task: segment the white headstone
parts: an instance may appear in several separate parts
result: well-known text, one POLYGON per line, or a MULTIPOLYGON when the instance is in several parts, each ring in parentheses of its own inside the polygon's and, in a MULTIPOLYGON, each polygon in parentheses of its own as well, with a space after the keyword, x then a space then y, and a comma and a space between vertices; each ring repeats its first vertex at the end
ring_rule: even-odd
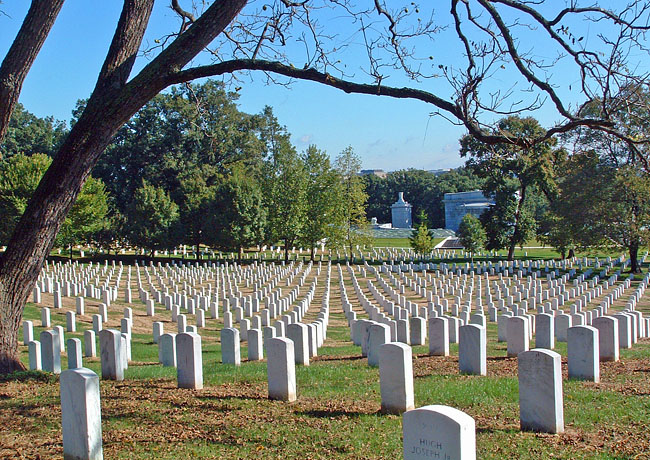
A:
POLYGON ((124 379, 124 368, 125 364, 124 356, 125 352, 122 346, 122 337, 119 331, 111 329, 103 330, 99 333, 102 378, 107 379, 121 381, 124 379))
POLYGON ((27 346, 30 342, 34 340, 33 329, 33 322, 28 320, 27 320, 23 322, 23 344, 27 346))
POLYGON ((600 382, 599 363, 599 343, 598 330, 590 326, 574 326, 568 329, 567 340, 568 368, 569 379, 570 378, 600 382))
POLYGON ((429 354, 436 356, 449 356, 449 337, 448 320, 443 317, 433 317, 428 319, 429 331, 429 354))
POLYGON ((526 318, 518 316, 508 318, 507 327, 507 357, 516 357, 521 352, 529 350, 529 341, 528 322, 526 318))
POLYGON ((393 343, 387 343, 380 346, 379 351, 380 384, 381 398, 381 408, 382 412, 387 413, 399 414, 414 408, 414 393, 412 363, 412 352, 411 347, 403 343, 397 342, 393 343))
POLYGON ((31 340, 28 345, 29 361, 29 370, 42 370, 41 347, 41 343, 38 341, 31 340))
POLYGON ((403 416, 403 443, 405 460, 435 459, 476 460, 476 445, 475 422, 473 418, 465 413, 449 406, 431 405, 408 411, 403 416))
POLYGON ((248 329, 248 361, 257 361, 263 359, 263 340, 262 331, 259 329, 248 329))
POLYGON ((201 346, 201 336, 195 333, 181 333, 176 336, 176 354, 177 374, 178 388, 203 389, 202 353, 201 346))
POLYGON ((293 345, 293 341, 283 337, 268 338, 266 342, 267 356, 267 374, 269 398, 284 401, 295 401, 297 396, 296 389, 295 363, 293 345))
POLYGON ((287 328, 287 337, 294 342, 294 346, 295 360, 296 364, 300 364, 305 366, 309 366, 309 346, 308 341, 309 335, 307 325, 300 323, 293 324, 289 324, 287 328))
POLYGON ((165 333, 160 336, 158 341, 159 353, 159 361, 163 366, 168 367, 176 367, 176 333, 165 333))
POLYGON ((368 351, 367 356, 369 365, 374 367, 379 366, 379 361, 380 349, 382 345, 391 341, 390 329, 388 325, 384 324, 375 323, 370 326, 369 330, 368 351))
POLYGON ((221 330, 221 345, 222 363, 227 364, 232 364, 239 366, 241 362, 240 353, 240 344, 239 331, 234 328, 225 328, 221 330))
POLYGON ((84 352, 85 357, 96 357, 96 333, 92 330, 85 330, 84 333, 84 352))
POLYGON ((619 361, 619 339, 618 334, 619 330, 618 325, 618 320, 610 316, 601 316, 592 320, 592 326, 598 329, 600 361, 619 361))
POLYGON ((68 369, 77 369, 83 367, 82 359, 82 355, 81 340, 77 338, 71 338, 67 340, 68 369))
POLYGON ((564 433, 563 395, 562 386, 561 357, 558 353, 545 349, 534 349, 518 354, 519 401, 521 429, 535 431, 551 433, 564 433))
POLYGON ((535 347, 538 348, 555 349, 555 338, 554 317, 546 313, 536 315, 535 326, 536 324, 535 339, 535 347))
POLYGON ((63 445, 64 459, 103 460, 102 444, 101 415, 99 380, 98 375, 86 368, 65 370, 61 375, 60 382, 63 445))
POLYGON ((487 343, 486 328, 473 324, 459 327, 459 372, 474 375, 486 375, 487 371, 487 354, 486 349, 487 343))
POLYGON ((61 352, 59 336, 55 332, 51 330, 41 331, 40 337, 42 366, 44 371, 51 372, 57 374, 61 373, 61 352))

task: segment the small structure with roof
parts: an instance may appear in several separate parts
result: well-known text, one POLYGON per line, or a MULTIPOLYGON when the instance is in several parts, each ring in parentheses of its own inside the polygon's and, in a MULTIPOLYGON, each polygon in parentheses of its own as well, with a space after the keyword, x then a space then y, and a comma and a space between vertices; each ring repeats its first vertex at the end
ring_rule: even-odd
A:
POLYGON ((481 214, 491 206, 495 204, 494 200, 485 196, 483 192, 479 190, 474 191, 451 193, 445 193, 443 202, 445 207, 445 228, 457 232, 462 218, 467 214, 472 214, 478 218, 481 214))

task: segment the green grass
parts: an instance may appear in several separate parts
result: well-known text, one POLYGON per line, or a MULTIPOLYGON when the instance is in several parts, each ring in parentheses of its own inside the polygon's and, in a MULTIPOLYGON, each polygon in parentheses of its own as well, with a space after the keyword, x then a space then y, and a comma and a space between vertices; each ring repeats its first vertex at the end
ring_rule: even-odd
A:
MULTIPOLYGON (((331 459, 401 459, 401 416, 380 414, 379 369, 368 367, 359 347, 349 343, 349 329, 345 326, 338 297, 338 274, 332 269, 331 324, 325 344, 308 367, 297 366, 296 373, 299 399, 293 404, 267 400, 266 362, 246 362, 247 348, 243 342, 241 367, 221 364, 221 348, 218 338, 221 321, 208 320, 208 327, 202 331, 204 389, 195 391, 176 389, 176 369, 157 364, 157 346, 152 343, 149 324, 133 333, 132 359, 123 382, 101 381, 102 419, 105 458, 128 459, 226 458, 331 459)), ((563 379, 566 434, 546 435, 519 431, 518 383, 515 369, 516 359, 506 359, 506 344, 496 341, 496 324, 488 323, 488 376, 459 375, 457 362, 458 344, 450 346, 451 357, 428 357, 426 346, 413 347, 415 405, 443 404, 458 408, 475 418, 477 431, 477 458, 490 459, 586 458, 599 459, 648 458, 650 426, 650 341, 645 340, 621 352, 621 363, 602 363, 600 384, 563 379)), ((11 428, 0 432, 0 456, 62 458, 58 378, 45 373, 22 373, 13 380, 0 381, 0 421, 11 428)), ((40 307, 28 303, 23 318, 34 320, 36 339, 40 333, 40 307)), ((87 320, 96 310, 97 301, 86 300, 87 315, 76 322, 80 330, 90 327, 87 320)), ((166 332, 175 332, 175 325, 169 321, 169 313, 157 305, 156 319, 164 322, 166 332)), ((119 302, 110 307, 111 328, 117 325, 124 305, 119 302)), ((65 324, 64 310, 51 310, 52 324, 65 324)), ((85 366, 100 374, 99 358, 84 359, 85 366)), ((144 321, 144 305, 138 302, 132 305, 135 318, 144 321)), ((649 314, 650 302, 644 299, 637 308, 649 314)), ((566 344, 557 342, 556 351, 566 358, 566 344)), ((313 318, 321 302, 316 298, 309 313, 313 318)), ((21 346, 21 358, 27 363, 26 347, 21 346)), ((83 336, 82 332, 66 333, 66 338, 83 336)), ((348 281, 348 295, 355 298, 348 281)))

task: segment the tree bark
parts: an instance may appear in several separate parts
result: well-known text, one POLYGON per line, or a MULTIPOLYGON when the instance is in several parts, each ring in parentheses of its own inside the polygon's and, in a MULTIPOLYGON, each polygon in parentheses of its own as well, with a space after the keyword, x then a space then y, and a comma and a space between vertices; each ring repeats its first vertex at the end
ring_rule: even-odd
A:
POLYGON ((514 254, 516 246, 517 239, 519 235, 520 231, 520 219, 526 194, 526 187, 522 187, 521 194, 517 204, 517 208, 515 216, 515 226, 513 234, 510 243, 508 253, 507 260, 510 261, 514 260, 514 254))
POLYGON ((628 250, 630 258, 630 269, 631 273, 640 273, 641 271, 638 261, 638 255, 639 243, 637 239, 628 245, 628 250))
POLYGON ((82 115, 69 134, 38 186, 15 230, 0 261, 0 375, 23 368, 18 355, 18 332, 26 300, 37 279, 45 259, 52 247, 57 233, 97 160, 119 128, 149 100, 168 85, 167 77, 179 71, 197 54, 225 29, 245 4, 246 0, 216 0, 191 27, 179 37, 127 84, 127 80, 148 23, 154 0, 126 0, 108 54, 94 90, 82 115))
POLYGON ((15 39, 0 67, 0 143, 6 134, 10 118, 15 106, 18 101, 24 80, 50 31, 65 0, 33 0, 29 10, 15 39))

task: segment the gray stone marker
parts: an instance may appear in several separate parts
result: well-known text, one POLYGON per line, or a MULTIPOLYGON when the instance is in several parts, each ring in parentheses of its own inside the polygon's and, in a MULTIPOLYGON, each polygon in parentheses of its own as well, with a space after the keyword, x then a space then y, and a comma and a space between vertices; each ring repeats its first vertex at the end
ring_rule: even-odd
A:
POLYGON ((202 355, 201 346, 201 336, 195 333, 181 333, 176 336, 176 352, 177 374, 178 388, 203 389, 202 355))
POLYGON ((507 323, 507 357, 515 357, 521 352, 529 350, 529 340, 528 323, 526 318, 518 316, 519 317, 509 317, 507 323))
POLYGON ((57 374, 61 374, 61 356, 60 341, 57 334, 51 330, 41 331, 40 337, 42 366, 44 371, 51 372, 57 374))
POLYGON ((62 418, 62 428, 64 459, 77 460, 103 460, 99 380, 98 375, 86 368, 65 370, 60 376, 60 386, 62 418))
POLYGON ((572 316, 562 313, 555 316, 555 330, 556 338, 558 342, 567 342, 567 331, 572 325, 572 316))
POLYGON ((443 317, 433 317, 428 319, 429 333, 429 354, 436 356, 449 356, 449 328, 447 319, 443 317))
POLYGON ((164 324, 161 322, 153 322, 152 327, 152 329, 153 343, 157 344, 158 343, 160 338, 164 333, 164 324))
POLYGON ((410 327, 409 320, 405 319, 399 319, 396 321, 397 325, 397 341, 405 344, 410 345, 410 327))
POLYGON ((41 326, 44 327, 49 327, 51 326, 50 313, 50 309, 47 307, 43 307, 41 310, 41 326))
POLYGON ((187 329, 187 320, 186 315, 180 313, 177 317, 177 331, 180 335, 180 333, 185 333, 187 329))
POLYGON ((471 416, 457 409, 448 406, 436 405, 429 405, 406 412, 403 416, 403 444, 405 460, 416 460, 430 458, 437 459, 476 460, 476 442, 475 421, 471 416))
POLYGON ((556 352, 545 349, 535 349, 518 354, 518 371, 520 418, 521 429, 549 433, 564 433, 563 397, 561 365, 561 356, 556 352))
POLYGON ((282 337, 268 338, 266 342, 267 358, 267 375, 269 399, 287 401, 291 402, 296 400, 297 396, 294 352, 293 348, 294 344, 290 339, 282 337))
POLYGON ((568 374, 569 378, 593 381, 597 383, 600 381, 599 364, 599 343, 598 330, 590 326, 574 326, 568 329, 567 340, 568 366, 568 374))
POLYGON ((99 314, 94 314, 92 317, 93 330, 94 330, 96 334, 99 334, 103 328, 102 324, 103 324, 102 316, 99 314))
POLYGON ((29 360, 29 366, 30 370, 42 370, 41 347, 41 342, 33 340, 29 342, 28 346, 29 360))
POLYGON ((409 319, 410 335, 410 341, 411 345, 424 345, 426 336, 426 320, 423 318, 414 316, 409 319))
POLYGON ((28 320, 27 320, 23 322, 23 344, 27 346, 30 342, 34 340, 33 329, 33 322, 28 320))
POLYGON ((385 413, 399 414, 414 408, 414 393, 412 363, 412 352, 411 347, 403 343, 396 342, 383 344, 379 349, 380 388, 381 396, 381 410, 385 413))
POLYGON ((599 330, 599 347, 600 361, 619 361, 619 355, 618 320, 610 316, 601 316, 592 320, 592 326, 599 330))
POLYGON ((369 330, 368 353, 367 357, 369 365, 374 367, 379 366, 379 351, 381 346, 386 343, 389 343, 391 338, 390 329, 389 325, 376 323, 371 325, 369 330))
POLYGON ((70 311, 66 312, 66 331, 69 332, 76 332, 76 316, 74 312, 70 311))
POLYGON ((259 329, 248 329, 248 348, 247 352, 249 361, 257 361, 263 359, 263 340, 262 331, 259 329))
POLYGON ((631 318, 627 315, 621 313, 612 315, 612 317, 617 319, 618 323, 619 349, 627 349, 632 347, 633 340, 632 339, 632 322, 631 318))
POLYGON ((65 331, 63 327, 59 325, 57 325, 53 327, 53 329, 55 333, 58 337, 59 339, 61 353, 65 351, 65 331))
POLYGON ((85 313, 85 305, 84 298, 82 297, 76 297, 75 306, 76 304, 76 314, 80 315, 84 315, 85 313))
POLYGON ((103 330, 99 333, 100 343, 100 351, 102 378, 119 381, 124 380, 125 359, 124 358, 125 352, 122 345, 122 336, 119 331, 111 329, 103 330))
POLYGON ((221 345, 222 363, 227 364, 233 364, 237 366, 241 365, 240 350, 240 342, 239 331, 235 328, 225 328, 221 330, 220 338, 221 336, 221 345))
POLYGON ((536 315, 535 347, 538 348, 554 349, 555 343, 555 338, 554 317, 549 314, 544 313, 536 315))
POLYGON ((92 330, 86 330, 84 333, 84 357, 96 357, 96 333, 92 330))
POLYGON ((459 369, 461 373, 476 375, 486 375, 487 370, 486 337, 486 328, 473 324, 459 327, 459 369))
POLYGON ((82 358, 82 353, 81 340, 77 338, 71 338, 67 340, 68 367, 68 369, 77 369, 83 367, 82 358))
POLYGON ((309 365, 309 345, 308 341, 309 335, 307 325, 300 323, 295 323, 287 325, 287 337, 294 342, 295 363, 307 366, 309 365))
POLYGON ((159 361, 163 366, 168 367, 176 367, 176 333, 166 333, 160 336, 158 344, 159 350, 159 361))

